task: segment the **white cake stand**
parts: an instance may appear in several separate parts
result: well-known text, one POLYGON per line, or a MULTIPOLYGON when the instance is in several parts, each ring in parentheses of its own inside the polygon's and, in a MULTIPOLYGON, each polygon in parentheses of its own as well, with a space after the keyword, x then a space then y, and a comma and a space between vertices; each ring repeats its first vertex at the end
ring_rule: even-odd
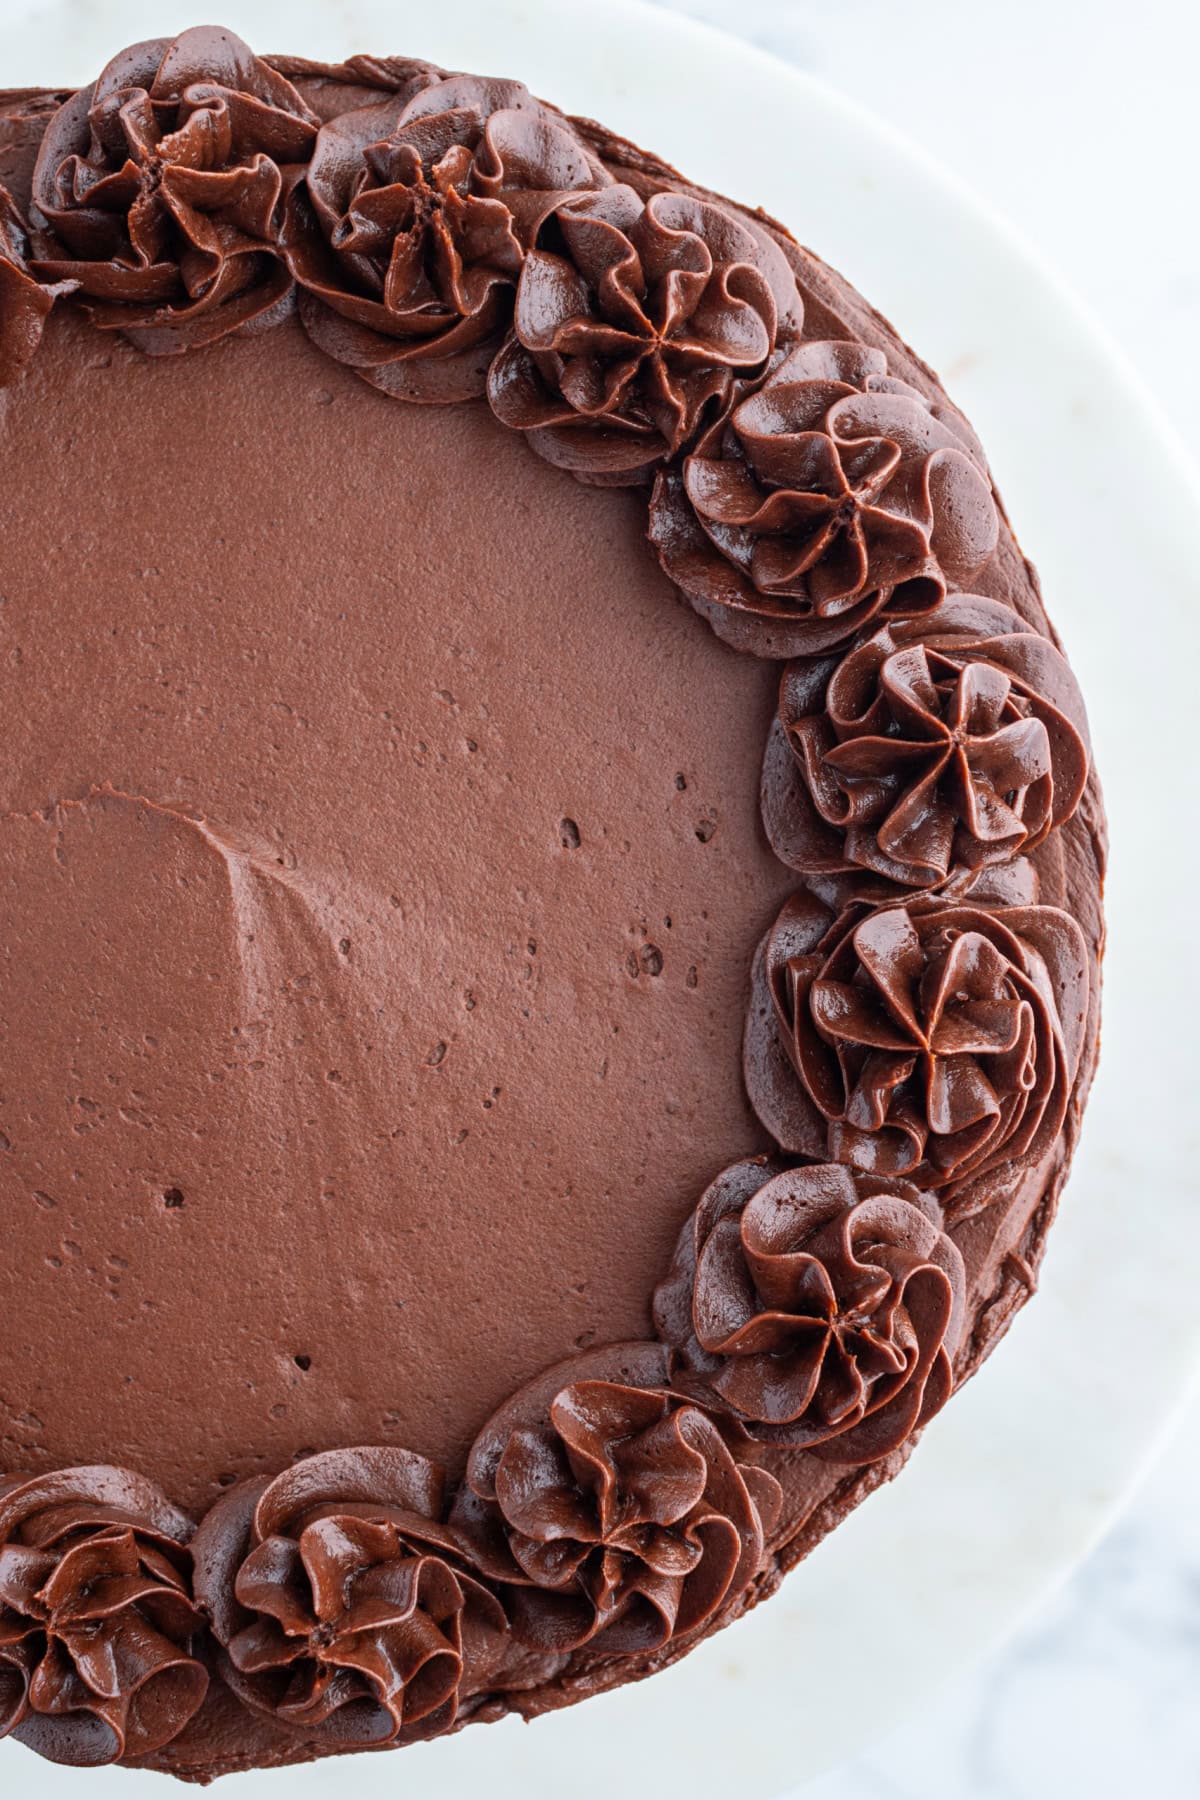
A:
MULTIPOLYGON (((1020 243, 947 174, 830 90, 731 39, 627 0, 457 0, 443 8, 363 0, 215 0, 213 9, 257 47, 331 58, 362 50, 418 54, 452 66, 517 76, 567 108, 599 117, 726 193, 766 206, 861 286, 938 368, 979 429, 1089 699, 1114 836, 1104 1051, 1081 1150, 1046 1261, 1043 1291, 993 1359, 932 1427, 904 1476, 857 1511, 767 1605, 660 1677, 526 1727, 513 1720, 403 1753, 238 1778, 245 1800, 404 1793, 411 1800, 520 1800, 567 1793, 575 1800, 686 1794, 690 1800, 768 1800, 827 1768, 885 1730, 916 1698, 994 1642, 1083 1555, 1114 1512, 1169 1423, 1200 1357, 1194 1269, 1200 1248, 1192 1038, 1200 1011, 1194 917, 1198 878, 1192 744, 1200 634, 1199 491, 1182 453, 1115 351, 1020 243)), ((0 29, 0 78, 6 85, 84 82, 121 44, 198 23, 199 0, 7 0, 0 29)), ((55 1770, 1 1745, 0 1787, 53 1799, 179 1794, 164 1778, 55 1770)))

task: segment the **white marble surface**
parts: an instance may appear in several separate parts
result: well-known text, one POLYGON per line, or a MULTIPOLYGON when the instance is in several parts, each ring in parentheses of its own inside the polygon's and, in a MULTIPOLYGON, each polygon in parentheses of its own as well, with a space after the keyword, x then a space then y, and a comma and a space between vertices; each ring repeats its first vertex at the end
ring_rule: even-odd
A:
POLYGON ((1066 278, 1118 340, 1186 437, 1192 433, 1200 400, 1200 357, 1187 362, 1174 347, 1200 323, 1200 237, 1195 230, 1200 9, 1190 0, 955 0, 650 0, 663 9, 718 26, 782 57, 853 97, 954 170, 1015 225, 1066 278))
POLYGON ((1045 1603, 1010 1643, 924 1705, 898 1729, 839 1769, 796 1791, 788 1800, 1078 1800, 1123 1800, 1152 1791, 1157 1800, 1196 1800, 1200 1785, 1200 1405, 1195 1403, 1128 1510, 1080 1570, 1045 1603))
MULTIPOLYGON (((1200 332, 1200 235, 1194 230, 1200 9, 1186 0, 963 0, 659 0, 669 9, 725 27, 848 92, 953 168, 1022 232, 1072 285, 1117 339, 1186 441, 1200 406, 1200 358, 1182 351, 1200 332)), ((796 1800, 1118 1800, 1152 1789, 1161 1800, 1193 1800, 1200 1791, 1200 1395, 1133 1503, 1092 1557, 1003 1650, 936 1697, 871 1751, 797 1792, 796 1800)))

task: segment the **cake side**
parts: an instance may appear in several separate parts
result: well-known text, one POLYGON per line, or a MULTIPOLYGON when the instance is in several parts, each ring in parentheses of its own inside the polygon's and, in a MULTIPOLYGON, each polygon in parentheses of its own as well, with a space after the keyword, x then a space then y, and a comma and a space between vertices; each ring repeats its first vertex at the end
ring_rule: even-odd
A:
MULTIPOLYGON (((442 1493, 416 1457, 367 1465, 356 1452, 232 1495, 212 1512, 195 1547, 200 1608, 223 1649, 204 1709, 148 1761, 188 1778, 357 1747, 381 1731, 378 1687, 358 1688, 316 1726, 315 1698, 288 1698, 268 1658, 252 1676, 243 1573, 266 1543, 305 1542, 324 1513, 386 1512, 393 1562, 439 1569, 442 1636, 421 1720, 393 1701, 393 1736, 561 1704, 657 1669, 774 1588, 781 1573, 907 1458, 923 1420, 976 1368, 1030 1290, 1074 1143, 1097 1044, 1103 815, 1082 723, 1065 674, 1036 645, 1054 642, 1034 578, 1000 509, 986 554, 990 484, 981 492, 982 454, 932 376, 850 288, 771 223, 707 194, 592 125, 579 124, 580 153, 555 143, 555 177, 576 193, 616 186, 632 197, 567 205, 566 246, 584 272, 633 231, 644 259, 671 255, 679 233, 721 255, 740 229, 722 290, 740 323, 720 354, 748 357, 751 374, 697 382, 690 363, 674 388, 615 424, 592 389, 562 380, 561 349, 541 348, 546 319, 519 320, 494 358, 487 331, 414 378, 410 340, 368 345, 378 301, 342 301, 308 244, 292 251, 313 341, 400 398, 446 398, 452 384, 477 381, 483 341, 494 410, 545 455, 593 481, 649 484, 651 536, 667 571, 721 635, 768 661, 791 657, 763 790, 769 836, 781 815, 809 848, 788 854, 801 898, 761 952, 746 1057, 751 1100, 784 1154, 731 1166, 684 1225, 672 1267, 658 1269, 657 1339, 569 1362, 521 1392, 477 1438, 464 1477, 442 1493), (881 766, 834 757, 820 734, 845 721, 827 702, 850 643, 892 704, 891 658, 934 657, 941 685, 921 697, 926 737, 944 725, 947 699, 985 667, 993 700, 977 700, 976 738, 997 737, 1027 771, 1019 804, 971 765, 976 791, 1004 804, 970 842, 922 814, 912 841, 948 866, 934 881, 894 879, 899 825, 881 875, 883 811, 862 780, 896 784, 893 749, 881 766), (803 480, 763 450, 786 406, 812 408, 814 386, 830 385, 876 427, 889 423, 921 472, 936 464, 942 505, 968 519, 938 546, 912 503, 888 513, 857 580, 841 560, 820 592, 810 579, 812 529, 787 566, 756 560, 747 468, 762 490, 803 491, 803 480), (997 1109, 980 1111, 978 1067, 914 1124, 901 1077, 863 1079, 864 1032, 810 1033, 791 982, 801 961, 828 1004, 846 986, 857 994, 893 952, 871 940, 882 912, 890 930, 901 916, 929 980, 942 979, 949 938, 978 945, 955 1055, 984 1060, 997 1109), (780 1256, 824 1269, 837 1308, 869 1319, 862 1269, 887 1268, 891 1335, 856 1396, 827 1386, 833 1374, 812 1351, 812 1301, 766 1326, 755 1310, 780 1256), (703 1469, 704 1481, 651 1554, 590 1519, 569 1568, 544 1553, 580 1520, 559 1473, 564 1453, 585 1495, 613 1480, 654 1519, 658 1501, 627 1461, 631 1443, 675 1475, 703 1469), (944 589, 967 582, 994 610, 954 615, 944 589), (837 1041, 850 1098, 837 1099, 820 1045, 837 1041), (869 1151, 876 1174, 832 1195, 830 1166, 850 1175, 869 1151), (814 781, 801 749, 817 740, 819 771, 842 769, 843 784, 814 781), (648 208, 659 193, 719 215, 648 208), (851 343, 880 356, 883 366, 845 359, 851 343), (790 272, 797 302, 790 302, 768 242, 790 272), (843 814, 865 822, 849 849, 843 814), (923 1145, 905 1164, 898 1139, 923 1145), (945 581, 938 555, 962 575, 945 581)), ((393 84, 405 100, 382 124, 402 136, 401 116, 440 118, 423 65, 362 60, 338 72, 278 61, 313 123, 357 114, 393 84)), ((533 205, 544 263, 563 261, 561 190, 552 228, 533 205)), ((531 156, 529 132, 505 90, 509 155, 531 156)), ((17 106, 25 166, 44 120, 23 95, 17 106)), ((540 157, 563 122, 547 108, 534 133, 540 157)), ((772 554, 796 526, 796 501, 785 523, 761 531, 772 554)), ((579 359, 612 350, 595 324, 579 359)), ((804 425, 825 426, 830 396, 823 392, 804 425)), ((337 144, 371 142, 362 119, 337 144)), ((152 316, 131 333, 179 330, 152 316)), ((867 736, 852 716, 845 741, 867 736)), ((902 737, 898 712, 883 736, 902 737)))

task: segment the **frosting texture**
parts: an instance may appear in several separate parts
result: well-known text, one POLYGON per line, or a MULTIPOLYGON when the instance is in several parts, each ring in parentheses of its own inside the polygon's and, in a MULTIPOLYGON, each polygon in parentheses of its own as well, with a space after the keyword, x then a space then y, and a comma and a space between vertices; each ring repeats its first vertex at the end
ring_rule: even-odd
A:
POLYGON ((488 399, 501 422, 527 433, 531 445, 545 458, 587 479, 636 483, 689 442, 706 418, 724 410, 737 381, 762 371, 780 342, 798 335, 803 312, 794 277, 776 244, 716 205, 678 193, 657 193, 644 202, 630 186, 614 185, 596 195, 564 200, 551 213, 557 247, 538 248, 527 258, 518 284, 513 329, 488 374, 488 399))
POLYGON ((934 612, 949 589, 966 585, 987 561, 997 543, 998 519, 981 452, 962 420, 889 373, 883 351, 847 341, 810 341, 793 348, 760 386, 711 423, 681 465, 659 476, 650 507, 650 533, 665 570, 720 634, 737 647, 771 655, 809 655, 846 641, 871 618, 902 619, 934 612))
POLYGON ((203 1623, 191 1598, 188 1541, 194 1527, 152 1484, 120 1468, 77 1468, 35 1478, 0 1480, 0 1737, 9 1733, 52 1762, 90 1767, 153 1753, 175 1738, 199 1709, 208 1687, 208 1671, 195 1653, 203 1623))
POLYGON ((47 317, 56 299, 76 290, 72 282, 43 283, 36 278, 29 265, 30 246, 26 223, 10 192, 0 184, 0 388, 14 381, 37 351, 47 317))
MULTIPOLYGON (((49 120, 24 212, 0 185, 0 384, 19 378, 59 298, 154 356, 299 318, 273 339, 305 358, 304 401, 328 407, 360 393, 310 345, 392 400, 485 401, 533 453, 592 486, 642 487, 647 534, 666 576, 724 642, 782 665, 759 799, 768 844, 800 882, 760 944, 749 977, 738 1148, 776 1145, 728 1166, 699 1195, 635 1334, 585 1328, 585 1280, 573 1354, 519 1387, 477 1434, 457 1481, 407 1447, 347 1447, 241 1483, 203 1468, 199 1525, 139 1475, 113 1467, 0 1477, 0 1728, 54 1761, 83 1765, 152 1758, 201 1780, 259 1755, 274 1761, 407 1744, 471 1720, 542 1710, 659 1667, 765 1594, 787 1564, 892 1473, 1024 1298, 1094 1056, 1100 855, 1084 789, 1091 775, 1087 720, 1077 685, 1003 523, 981 447, 935 384, 882 326, 890 355, 837 335, 828 290, 764 218, 696 190, 518 83, 363 57, 338 69, 257 57, 236 36, 210 27, 126 49, 49 120)), ((239 960, 238 1044, 197 1059, 218 1098, 194 1103, 206 1130, 229 1117, 242 1166, 271 1080, 263 1018, 283 993, 288 1075, 268 1173, 296 1150, 296 1088, 324 1228, 336 1206, 361 1206, 354 1180, 406 1128, 471 1047, 460 1018, 508 1003, 547 1022, 586 996, 575 965, 556 989, 545 950, 558 922, 521 891, 523 912, 506 950, 523 988, 454 990, 454 1022, 418 1043, 409 991, 450 986, 443 896, 365 856, 301 870, 265 782, 254 841, 136 788, 7 814, 27 838, 93 803, 120 821, 132 809, 159 853, 140 918, 216 892, 234 929, 206 950, 193 924, 136 939, 172 978, 171 951, 186 938, 190 982, 239 960)), ((442 632, 442 595, 472 566, 446 532, 445 444, 479 439, 438 437, 424 499, 442 535, 403 541, 437 586, 436 629, 455 659, 454 685, 433 690, 482 812, 505 774, 524 806, 530 783, 501 768, 502 731, 473 687, 476 656, 497 683, 538 659, 515 631, 525 661, 507 661, 477 627, 474 595, 442 632)), ((343 1440, 320 1346, 271 1348, 287 1399, 262 1389, 240 1473, 343 1440), (297 1434, 279 1454, 263 1452, 294 1406, 297 1434)), ((648 939, 648 908, 612 965, 637 985, 660 1044, 698 987, 709 1016, 742 1029, 738 998, 648 939)), ((391 599, 357 514, 331 534, 329 582, 371 655, 397 642, 391 599)), ((431 1242, 455 1327, 467 1311, 462 1271, 488 1240, 471 1218, 464 1240, 449 1212, 361 1232, 376 1257, 408 1232, 431 1242)), ((438 781, 452 762, 415 705, 411 722, 390 689, 352 671, 339 694, 438 781)), ((275 682, 268 739, 295 782, 286 731, 320 740, 335 707, 284 680, 255 637, 246 695, 275 682)), ((157 1123, 140 1085, 117 1107, 72 1067, 71 1118, 105 1172, 117 1154, 94 1146, 157 1123)), ((130 880, 93 817, 78 841, 58 830, 50 860, 85 931, 105 905, 82 904, 94 867, 130 880)), ((682 753, 661 811, 690 855, 704 851, 721 822, 682 753)), ((392 1314, 364 1303, 349 1232, 322 1278, 407 1375, 392 1314)), ((168 1231, 199 1215, 212 1191, 163 1165, 142 1217, 168 1231)), ((551 812, 562 868, 592 880, 613 825, 551 812)), ((755 936, 792 879, 755 889, 756 822, 733 862, 737 906, 755 936)), ((145 1277, 121 1248, 91 1266, 75 1237, 56 1240, 43 1262, 130 1290, 145 1277)), ((475 1145, 510 1100, 491 1063, 451 1142, 475 1145)), ((492 1402, 455 1369, 465 1424, 451 1463, 492 1402)), ((568 1137, 557 1073, 535 1155, 568 1137)), ((140 1032, 145 1013, 115 935, 104 943, 140 1032)), ((303 649, 327 640, 310 590, 296 604, 303 649)), ((397 1253, 408 1287, 386 1305, 441 1304, 397 1253)), ((417 1333, 434 1430, 448 1401, 417 1333)), ((459 479, 496 496, 484 455, 461 457, 459 479)), ((51 997, 76 1045, 69 960, 51 997)), ((690 927, 677 905, 654 929, 677 947, 690 927)), ((436 1185, 416 1149, 401 1169, 425 1195, 436 1185)), ((678 1183, 687 1204, 729 1150, 678 1183)), ((517 1310, 552 1260, 539 1241, 517 1310)), ((30 1186, 34 1226, 60 1209, 30 1186)), ((423 1437, 390 1409, 382 1435, 423 1437)), ((286 1253, 260 1283, 287 1289, 286 1253)), ((243 519, 267 541, 257 494, 243 519)))
POLYGON ((442 1473, 425 1459, 398 1449, 338 1450, 310 1458, 271 1481, 244 1484, 217 1503, 203 1522, 195 1544, 197 1593, 223 1651, 223 1678, 245 1703, 290 1726, 349 1750, 437 1733, 453 1725, 462 1695, 475 1691, 499 1659, 508 1622, 497 1599, 472 1575, 461 1542, 442 1524, 442 1473))
POLYGON ((804 888, 786 906, 756 955, 746 1035, 745 1075, 752 1104, 783 1149, 942 1190, 943 1202, 961 1212, 974 1209, 979 1177, 1009 1164, 1038 1161, 1050 1149, 1062 1125, 1081 1050, 1088 995, 1087 953, 1079 927, 1066 912, 1042 906, 992 908, 938 895, 877 906, 848 894, 827 900, 804 888))
POLYGON ((301 317, 317 345, 389 393, 409 399, 451 401, 483 394, 489 365, 510 322, 518 277, 544 221, 568 195, 611 185, 612 178, 561 117, 534 100, 520 83, 463 76, 442 78, 430 71, 379 103, 341 114, 321 128, 305 180, 290 196, 282 244, 301 291, 301 317))
POLYGON ((456 1514, 475 1537, 481 1564, 506 1592, 515 1634, 534 1649, 564 1654, 585 1646, 608 1655, 650 1652, 699 1629, 746 1588, 763 1566, 765 1542, 778 1516, 782 1496, 775 1478, 753 1464, 745 1437, 670 1392, 602 1379, 573 1380, 552 1393, 543 1416, 522 1424, 502 1413, 476 1440, 456 1514))
POLYGON ((889 1454, 940 1409, 952 1389, 951 1360, 962 1331, 965 1273, 960 1252, 941 1228, 938 1205, 908 1183, 832 1163, 781 1170, 761 1158, 731 1166, 709 1187, 682 1232, 671 1270, 655 1296, 656 1329, 677 1353, 677 1372, 711 1390, 758 1439, 784 1446, 814 1450, 836 1462, 865 1463, 889 1454))
POLYGON ((58 111, 46 131, 34 174, 35 273, 49 281, 72 281, 96 326, 120 330, 145 353, 163 353, 199 347, 249 323, 270 324, 291 296, 291 277, 274 244, 285 184, 308 159, 316 142, 317 122, 292 85, 257 58, 233 33, 205 27, 132 47, 113 59, 95 83, 81 90, 58 111))
POLYGON ((858 867, 904 886, 925 887, 943 881, 953 868, 976 869, 1027 855, 1073 815, 1084 792, 1089 760, 1086 714, 1075 678, 1062 655, 1009 608, 994 600, 963 594, 951 596, 933 614, 884 626, 837 661, 817 658, 791 664, 783 675, 778 719, 767 742, 762 788, 763 817, 772 846, 782 860, 801 870, 840 871, 858 867))

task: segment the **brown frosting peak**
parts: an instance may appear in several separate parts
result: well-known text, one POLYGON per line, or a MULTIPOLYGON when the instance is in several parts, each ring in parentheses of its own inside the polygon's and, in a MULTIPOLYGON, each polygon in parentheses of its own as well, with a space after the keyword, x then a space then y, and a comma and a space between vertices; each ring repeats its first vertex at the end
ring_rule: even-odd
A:
POLYGON ((45 321, 56 299, 76 290, 73 282, 42 283, 36 278, 29 265, 30 244, 26 222, 9 190, 0 183, 0 388, 13 382, 36 352, 40 343, 45 321))
POLYGON ((784 862, 806 870, 864 869, 913 888, 941 883, 954 867, 975 869, 1029 853, 1072 816, 1083 794, 1090 760, 1086 713, 1074 674, 1056 648, 1004 604, 978 596, 953 595, 932 615, 886 625, 841 658, 795 662, 783 674, 779 715, 766 747, 762 791, 763 817, 772 846, 784 862))
POLYGON ((804 888, 786 905, 755 958, 744 1067, 751 1103, 784 1149, 940 1190, 956 1217, 975 1207, 974 1179, 1005 1164, 1038 1161, 1049 1150, 1061 1126, 1079 1060, 1088 996, 1087 954, 1079 927, 1069 915, 1049 906, 996 907, 938 895, 875 906, 850 894, 838 908, 804 888))
MULTIPOLYGON (((562 1654, 586 1645, 607 1655, 651 1651, 700 1628, 747 1587, 764 1564, 765 1542, 778 1516, 782 1493, 773 1477, 750 1463, 746 1437, 669 1391, 595 1378, 570 1380, 553 1394, 541 1415, 524 1424, 507 1407, 483 1430, 472 1451, 466 1488, 456 1501, 455 1515, 473 1535, 482 1567, 505 1587, 515 1634, 535 1650, 562 1654)), ((652 1346, 634 1347, 648 1369, 658 1358, 652 1346)))
POLYGON ((740 649, 771 656, 810 655, 847 640, 870 618, 901 619, 932 612, 950 589, 967 585, 990 557, 998 539, 998 518, 982 454, 964 422, 948 408, 935 407, 916 389, 889 375, 883 351, 853 342, 811 341, 794 348, 763 383, 710 425, 680 468, 660 474, 651 505, 650 533, 665 570, 721 635, 740 649))
POLYGON ((634 484, 690 441, 706 418, 726 407, 736 379, 762 373, 778 344, 798 336, 803 310, 793 273, 771 238, 714 204, 679 193, 659 192, 645 201, 623 183, 593 195, 567 199, 553 209, 554 241, 528 256, 518 286, 513 331, 492 366, 487 387, 492 407, 503 423, 527 433, 537 453, 587 479, 634 484))
POLYGON ((507 1624, 500 1604, 471 1574, 461 1541, 442 1524, 442 1474, 428 1460, 400 1449, 339 1450, 308 1458, 271 1481, 246 1482, 219 1501, 206 1517, 196 1538, 196 1591, 223 1651, 222 1675, 243 1701, 284 1724, 350 1749, 439 1733, 453 1724, 460 1700, 486 1677, 502 1649, 507 1624))
POLYGON ((316 120, 293 87, 230 32, 205 27, 131 47, 112 59, 98 79, 63 105, 48 125, 33 175, 36 272, 52 281, 74 281, 95 325, 122 331, 146 353, 163 353, 204 345, 249 322, 270 323, 290 296, 291 278, 274 245, 287 171, 307 161, 316 137, 316 120))
POLYGON ((511 320, 513 295, 524 260, 545 218, 566 195, 609 185, 612 179, 561 116, 533 99, 520 83, 458 75, 437 80, 431 74, 413 91, 412 81, 385 101, 342 114, 320 130, 305 184, 295 190, 287 210, 283 238, 288 261, 301 288, 301 315, 315 343, 388 393, 410 399, 453 401, 484 393, 487 368, 511 320))
POLYGON ((829 1460, 861 1464, 891 1453, 944 1404, 952 1389, 951 1359, 961 1334, 965 1283, 961 1254, 942 1229, 937 1204, 908 1183, 829 1163, 785 1170, 761 1157, 731 1166, 708 1188, 682 1231, 671 1270, 654 1297, 658 1334, 677 1351, 678 1369, 720 1397, 754 1438, 789 1447, 816 1448, 829 1460))
POLYGON ((0 1737, 10 1733, 48 1760, 78 1766, 94 1766, 153 1753, 174 1738, 197 1712, 208 1688, 208 1673, 192 1651, 203 1627, 190 1595, 190 1558, 185 1547, 194 1527, 153 1484, 122 1469, 87 1466, 33 1478, 0 1479, 0 1737))

